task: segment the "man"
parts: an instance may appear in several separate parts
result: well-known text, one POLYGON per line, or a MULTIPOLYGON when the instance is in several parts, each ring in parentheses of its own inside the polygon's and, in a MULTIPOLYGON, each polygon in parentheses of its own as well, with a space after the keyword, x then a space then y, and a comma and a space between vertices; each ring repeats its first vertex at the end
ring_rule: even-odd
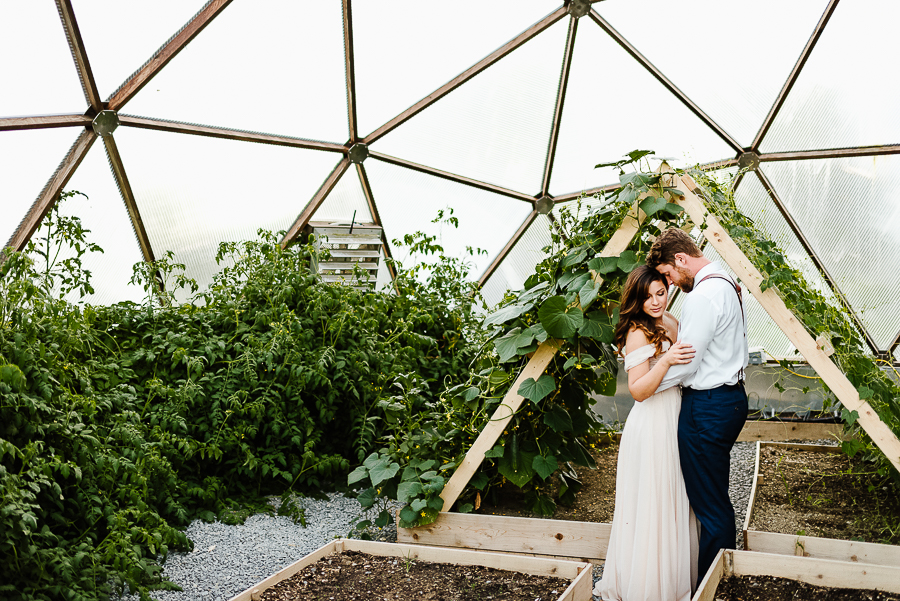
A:
POLYGON ((707 260, 689 235, 675 227, 663 232, 654 243, 647 257, 647 264, 665 276, 670 285, 674 284, 687 293, 682 310, 679 339, 692 345, 697 353, 691 363, 671 366, 659 388, 680 382, 682 386, 682 404, 678 427, 680 460, 688 497, 701 527, 697 576, 702 579, 721 548, 735 548, 735 514, 729 495, 730 452, 745 422, 748 411, 747 397, 743 385, 743 373, 749 361, 745 320, 739 287, 718 265, 707 260))

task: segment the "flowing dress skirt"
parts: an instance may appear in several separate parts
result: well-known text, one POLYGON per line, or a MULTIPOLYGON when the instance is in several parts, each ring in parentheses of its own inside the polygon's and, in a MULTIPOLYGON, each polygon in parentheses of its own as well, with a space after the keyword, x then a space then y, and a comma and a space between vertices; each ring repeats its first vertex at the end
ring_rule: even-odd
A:
POLYGON ((642 402, 636 402, 628 417, 621 437, 617 467, 615 511, 602 579, 593 591, 607 601, 689 601, 696 578, 696 559, 691 559, 697 548, 696 522, 690 508, 680 467, 677 434, 678 419, 681 403, 681 389, 677 387, 659 392, 642 402))

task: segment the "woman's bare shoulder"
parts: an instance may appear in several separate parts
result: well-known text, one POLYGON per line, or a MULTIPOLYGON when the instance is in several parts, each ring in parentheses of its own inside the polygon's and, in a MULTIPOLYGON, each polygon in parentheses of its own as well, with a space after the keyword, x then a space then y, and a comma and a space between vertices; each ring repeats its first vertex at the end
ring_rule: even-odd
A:
POLYGON ((625 349, 626 353, 630 352, 638 348, 645 346, 650 343, 649 339, 644 331, 636 326, 632 326, 626 337, 625 349))

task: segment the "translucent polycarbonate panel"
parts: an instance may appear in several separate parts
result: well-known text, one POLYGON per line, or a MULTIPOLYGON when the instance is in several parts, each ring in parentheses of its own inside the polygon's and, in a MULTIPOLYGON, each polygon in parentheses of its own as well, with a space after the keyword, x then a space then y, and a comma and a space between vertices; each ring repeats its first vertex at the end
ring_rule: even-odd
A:
POLYGON ((543 249, 551 244, 551 226, 549 220, 544 216, 538 216, 521 237, 482 288, 482 294, 489 308, 500 302, 507 290, 518 290, 522 288, 525 281, 535 270, 535 266, 545 258, 546 254, 543 249))
POLYGON ((734 150, 670 93, 593 21, 583 17, 579 23, 551 182, 550 192, 555 195, 578 191, 617 182, 619 173, 612 169, 593 169, 596 164, 617 160, 630 151, 637 149, 652 149, 657 156, 669 158, 673 168, 735 156, 734 150))
MULTIPOLYGON (((88 241, 96 243, 103 249, 104 253, 88 253, 82 257, 83 268, 91 271, 91 282, 96 292, 81 299, 75 292, 68 297, 70 301, 96 304, 110 304, 128 300, 140 303, 146 295, 141 287, 129 283, 133 271, 132 266, 143 259, 133 226, 109 165, 103 142, 98 140, 91 148, 65 189, 81 191, 87 198, 77 195, 65 200, 61 207, 61 214, 80 217, 83 227, 91 231, 87 235, 88 241)), ((74 255, 71 249, 60 258, 74 255)))
POLYGON ((783 2, 779 0, 763 0, 749 4, 711 0, 691 0, 675 3, 664 0, 645 0, 638 2, 603 2, 595 5, 596 10, 658 69, 708 115, 743 146, 750 145, 827 5, 826 0, 809 0, 805 2, 783 2), (677 42, 673 43, 673 26, 682 32, 691 31, 692 35, 676 35, 677 42))
POLYGON ((897 23, 900 19, 900 2, 867 0, 839 3, 761 146, 762 151, 782 151, 900 143, 900 117, 897 110, 897 99, 900 95, 900 80, 891 74, 899 56, 895 40, 897 23))
MULTIPOLYGON (((828 299, 837 302, 831 289, 800 241, 755 173, 749 172, 743 177, 735 194, 735 202, 739 210, 745 215, 750 218, 766 237, 778 245, 790 265, 801 271, 807 282, 828 299)), ((769 165, 763 166, 768 171, 769 165)))
POLYGON ((51 2, 11 1, 0 3, 0 75, 3 91, 0 95, 0 117, 83 112, 87 105, 78 74, 55 3, 51 2))
POLYGON ((297 2, 290 0, 268 0, 264 2, 234 2, 225 9, 128 104, 127 112, 146 116, 344 143, 348 138, 348 130, 341 2, 297 2))
MULTIPOLYGON (((531 210, 530 204, 369 158, 366 162, 366 168, 388 240, 402 239, 404 235, 421 231, 430 236, 437 236, 436 243, 442 245, 447 256, 461 258, 470 264, 469 278, 476 279, 505 245, 531 210), (447 218, 450 209, 454 210, 452 216, 458 218, 459 228, 443 222, 433 223, 441 210, 447 218), (468 246, 485 250, 486 254, 469 255, 466 251, 468 246)), ((398 247, 391 242, 391 250, 394 258, 405 264, 410 263, 406 247, 398 247)))
POLYGON ((356 91, 358 103, 359 135, 365 136, 467 69, 561 5, 558 0, 528 0, 496 2, 484 2, 480 0, 460 0, 453 2, 417 2, 413 0, 390 0, 377 2, 353 2, 352 11, 356 91))
POLYGON ((351 223, 355 216, 355 223, 374 223, 362 188, 357 169, 353 166, 344 173, 338 182, 312 217, 311 221, 324 221, 346 223, 351 223))
POLYGON ((335 166, 336 158, 332 153, 120 127, 115 136, 153 251, 158 259, 171 249, 177 260, 187 265, 186 274, 205 287, 219 268, 214 261, 219 242, 257 239, 257 228, 277 231, 289 228, 335 166))
POLYGON ((49 129, 0 132, 0 181, 2 181, 2 193, 0 193, 0 245, 5 246, 20 223, 58 167, 81 131, 76 128, 49 129))
POLYGON ((162 46, 194 17, 197 12, 206 4, 206 0, 132 0, 125 2, 118 0, 72 0, 72 4, 98 89, 102 98, 109 97, 162 46))
POLYGON ((765 163, 764 171, 819 257, 860 317, 879 348, 884 348, 900 328, 900 297, 896 292, 896 257, 900 255, 900 208, 896 201, 896 191, 900 186, 900 156, 882 156, 836 159, 765 163))
POLYGON ((585 196, 576 200, 558 203, 553 206, 552 211, 554 217, 558 220, 562 219, 564 215, 569 215, 574 217, 578 220, 582 220, 586 218, 592 210, 597 210, 608 204, 609 200, 600 195, 594 195, 590 196, 585 196))
POLYGON ((476 179, 531 194, 540 191, 566 39, 568 22, 562 20, 373 144, 375 150, 476 179))

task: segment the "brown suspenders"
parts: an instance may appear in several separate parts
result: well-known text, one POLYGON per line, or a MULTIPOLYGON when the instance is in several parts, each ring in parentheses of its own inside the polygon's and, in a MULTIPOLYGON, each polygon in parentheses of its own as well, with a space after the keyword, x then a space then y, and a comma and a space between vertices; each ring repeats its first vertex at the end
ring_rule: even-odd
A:
MULTIPOLYGON (((741 286, 731 279, 721 274, 711 274, 702 278, 697 284, 698 285, 707 279, 714 278, 725 280, 732 286, 736 293, 739 303, 740 310, 744 327, 744 336, 746 340, 746 326, 741 293, 741 286)), ((742 367, 739 373, 739 382, 744 383, 744 371, 742 367)))

